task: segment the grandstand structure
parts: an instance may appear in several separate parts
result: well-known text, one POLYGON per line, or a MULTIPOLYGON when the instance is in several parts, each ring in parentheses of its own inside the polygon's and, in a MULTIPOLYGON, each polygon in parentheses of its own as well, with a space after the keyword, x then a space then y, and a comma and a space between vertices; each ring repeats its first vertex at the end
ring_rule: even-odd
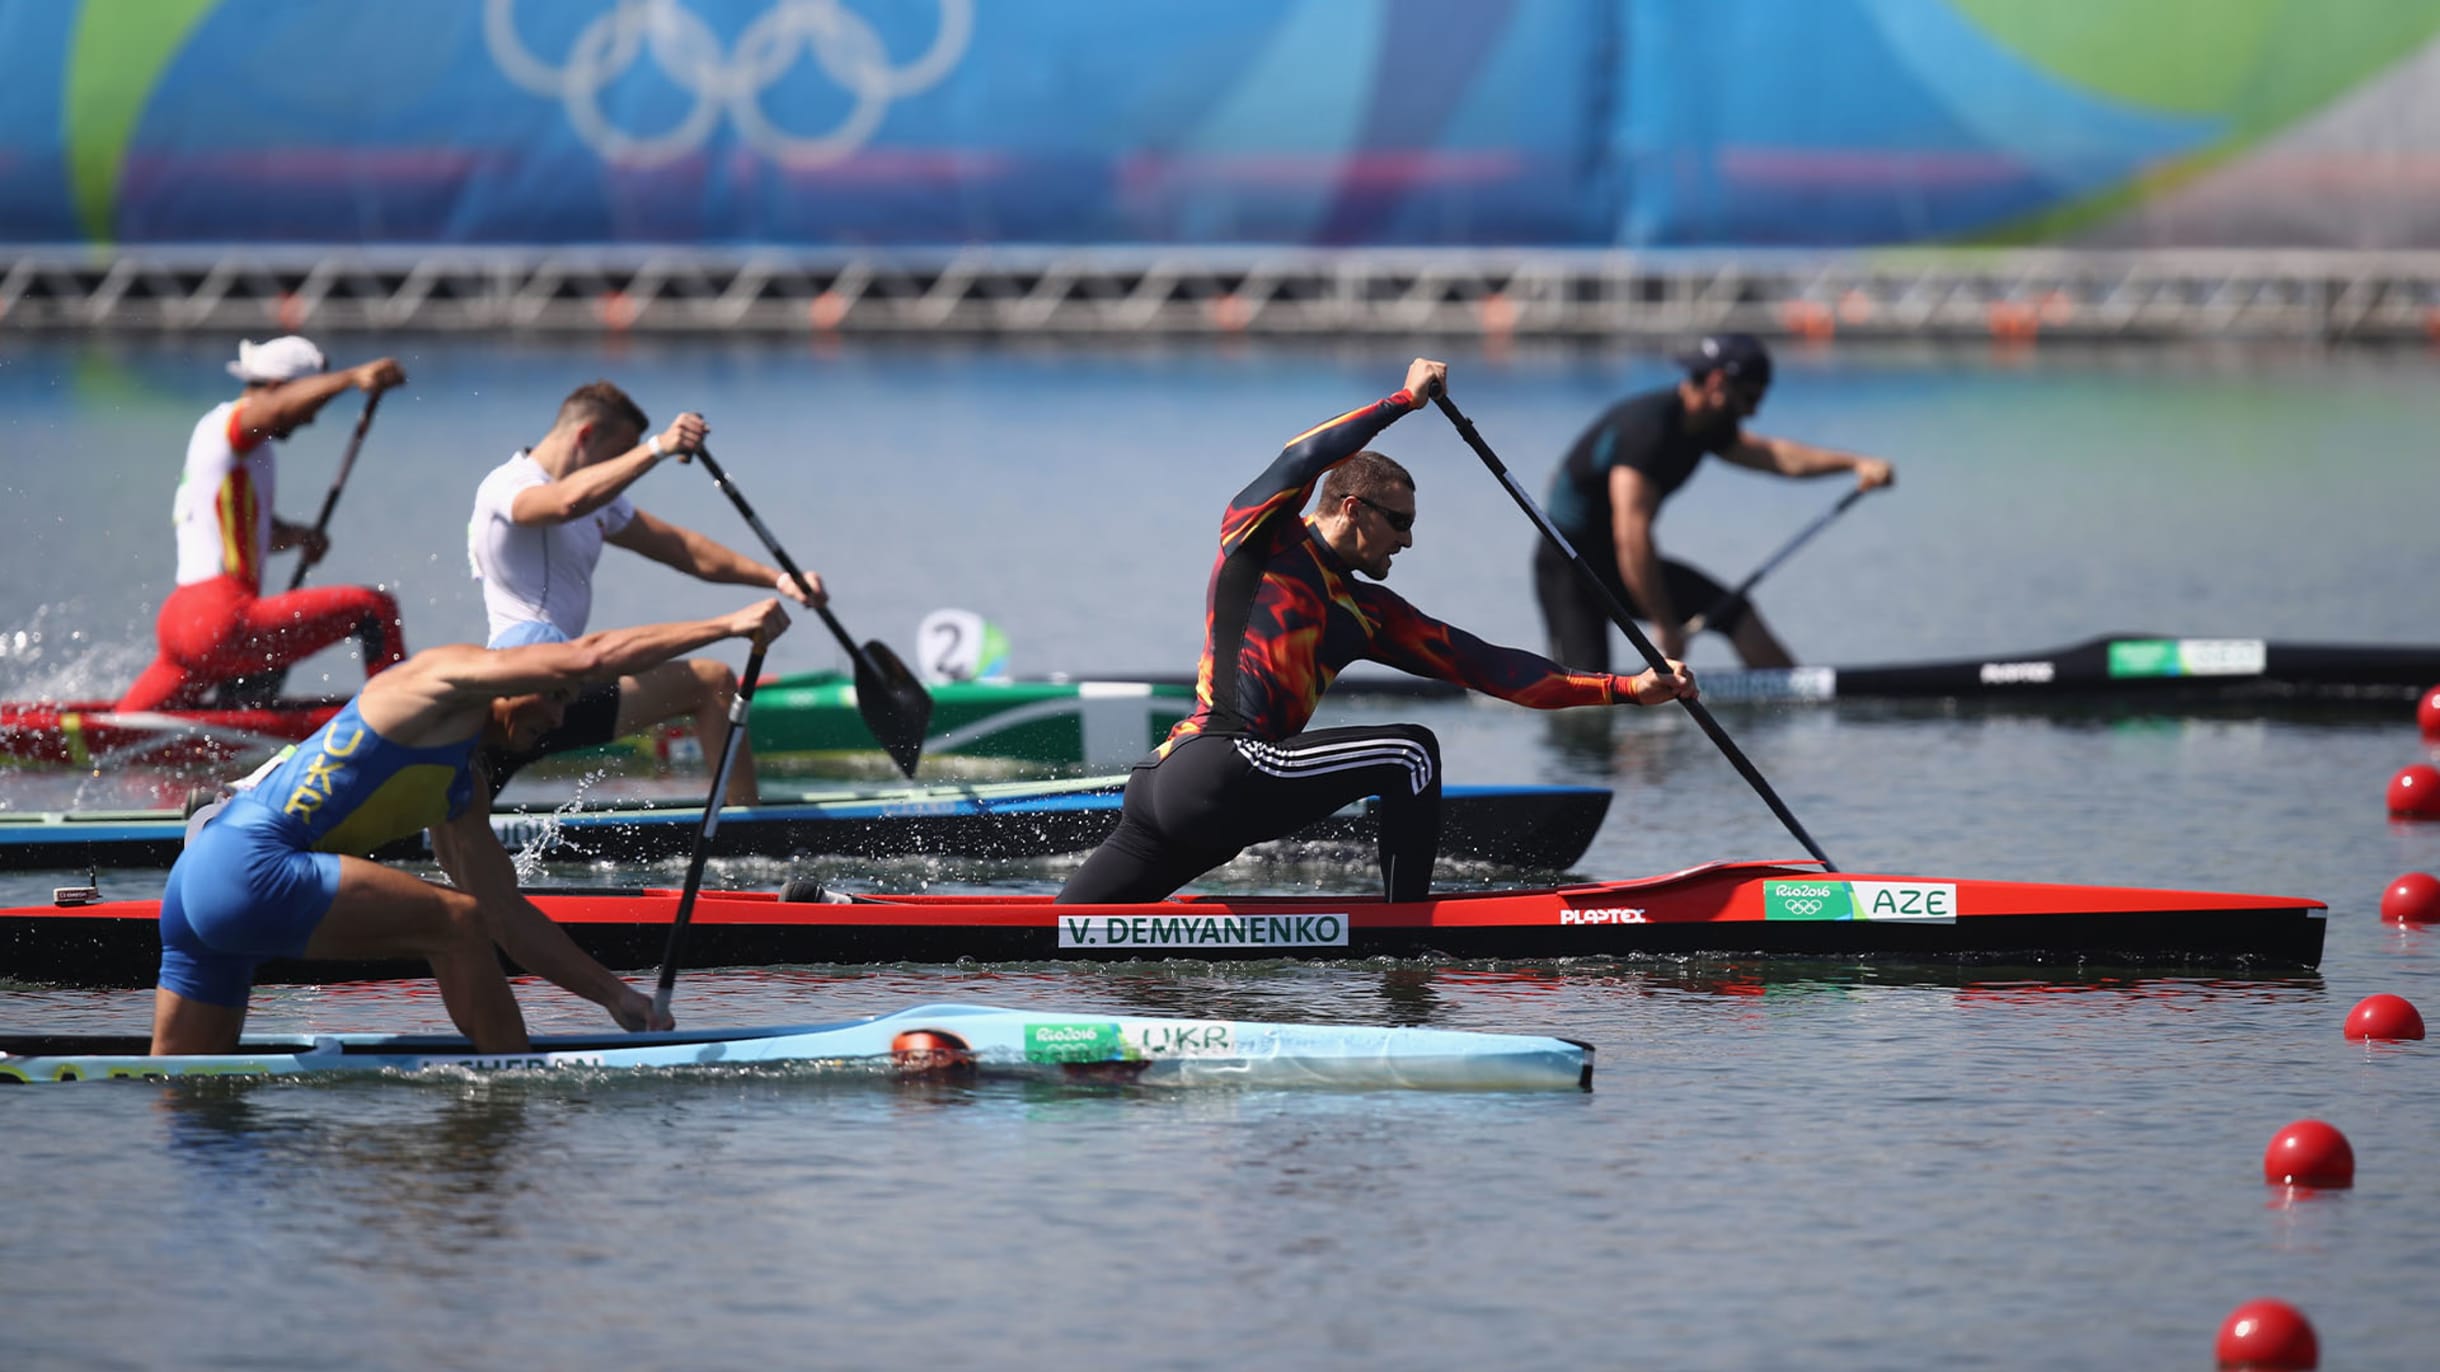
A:
POLYGON ((579 332, 1026 336, 1512 336, 1522 338, 1672 338, 1721 328, 1812 338, 2154 340, 2209 337, 2339 341, 2440 340, 2440 252, 1962 249, 1824 253, 1144 247, 833 250, 140 247, 116 249, 21 247, 0 258, 0 331, 21 330, 579 332))

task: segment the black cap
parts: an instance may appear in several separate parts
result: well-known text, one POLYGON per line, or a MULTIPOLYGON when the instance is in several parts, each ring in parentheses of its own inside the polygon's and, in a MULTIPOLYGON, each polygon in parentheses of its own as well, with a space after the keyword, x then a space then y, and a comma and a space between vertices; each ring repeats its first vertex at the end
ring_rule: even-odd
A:
POLYGON ((1715 370, 1723 372, 1732 379, 1768 385, 1772 378, 1772 364, 1768 351, 1757 337, 1744 333, 1726 333, 1706 336, 1693 347, 1680 354, 1677 360, 1690 376, 1701 377, 1715 370))

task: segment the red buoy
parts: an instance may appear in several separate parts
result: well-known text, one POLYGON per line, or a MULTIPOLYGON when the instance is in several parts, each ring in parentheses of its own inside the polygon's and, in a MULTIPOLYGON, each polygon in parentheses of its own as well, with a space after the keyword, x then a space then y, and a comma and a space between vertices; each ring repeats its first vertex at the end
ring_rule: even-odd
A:
POLYGON ((2222 1323, 2215 1346, 2217 1364, 2220 1369, 2262 1369, 2268 1372, 2297 1372, 2318 1367, 2318 1341, 2311 1325, 2296 1308, 2276 1299, 2260 1299, 2238 1306, 2222 1323))
POLYGON ((2421 1040, 2425 1038, 2425 1026, 2417 1008, 2403 997, 2384 993, 2366 997, 2353 1007, 2345 1023, 2344 1036, 2349 1040, 2421 1040))
POLYGON ((2418 705, 2417 716, 2419 728, 2423 738, 2429 741, 2440 742, 2440 685, 2435 685, 2422 696, 2418 705))
POLYGON ((2423 924, 2440 922, 2440 879, 2428 873, 2410 872, 2396 878, 2383 894, 2380 905, 2382 917, 2387 922, 2423 924))
POLYGON ((2353 1182, 2355 1165, 2350 1143, 2338 1129, 2320 1120, 2308 1119, 2294 1122, 2274 1134, 2264 1154, 2264 1178, 2268 1184, 2329 1189, 2349 1188, 2353 1182))
POLYGON ((2427 763, 2416 763, 2401 769, 2391 780, 2387 789, 2387 804, 2392 816, 2420 819, 2440 819, 2440 770, 2427 763))

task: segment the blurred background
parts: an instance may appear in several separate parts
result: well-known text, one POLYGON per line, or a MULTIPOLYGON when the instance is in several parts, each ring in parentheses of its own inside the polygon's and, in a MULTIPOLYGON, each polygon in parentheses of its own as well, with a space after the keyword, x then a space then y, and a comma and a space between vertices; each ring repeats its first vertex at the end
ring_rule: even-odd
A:
MULTIPOLYGON (((1668 380, 1667 351, 1713 329, 1754 330, 1780 349, 1780 380, 1754 429, 1892 459, 1901 479, 1774 578, 1759 603, 1801 660, 1844 662, 2028 649, 2107 631, 2412 640, 2430 618, 2428 341, 2440 334, 2438 0, 2331 5, 2301 0, 1246 0, 1221 6, 1091 0, 1045 6, 946 0, 450 0, 412 5, 120 0, 0 5, 0 495, 7 497, 0 691, 111 696, 143 664, 171 568, 164 515, 193 420, 233 392, 221 370, 238 339, 304 331, 341 364, 396 354, 411 376, 371 436, 315 580, 384 582, 405 602, 411 646, 481 633, 461 535, 475 481, 541 430, 570 386, 610 375, 655 415, 704 410, 725 461, 860 632, 903 642, 927 610, 959 604, 1006 627, 1019 673, 1191 671, 1216 512, 1289 434, 1393 388, 1417 352, 1451 359, 1454 390, 1529 488, 1609 402, 1668 380)), ((1396 585, 1425 607, 1504 642, 1541 643, 1525 569, 1533 534, 1435 417, 1384 438, 1419 473, 1424 517, 1396 585)), ((1733 581, 1836 493, 1713 465, 1668 507, 1663 549, 1733 581)), ((612 554, 595 622, 718 609, 728 597, 612 554)), ((306 520, 355 411, 352 397, 287 448, 280 511, 306 520)), ((634 493, 647 508, 751 547, 709 483, 673 467, 634 493)), ((773 661, 790 670, 838 660, 817 635, 794 635, 773 661)), ((347 689, 360 669, 334 650, 319 681, 347 689)))
MULTIPOLYGON (((1417 354, 1449 360, 1452 395, 1535 495, 1575 438, 1620 397, 1673 383, 1672 352, 1716 329, 1767 338, 1778 376, 1753 430, 1889 460, 1898 472, 1758 587, 1755 604, 1802 663, 2048 663, 2043 651, 2110 633, 2275 644, 2436 645, 2440 263, 2440 0, 0 0, 0 700, 114 700, 153 655, 181 460, 241 341, 304 332, 338 365, 399 359, 310 584, 382 583, 398 595, 411 649, 485 634, 464 545, 475 486, 596 376, 621 383, 657 421, 701 410, 721 461, 855 633, 909 649, 923 615, 953 605, 1001 626, 1017 674, 1191 674, 1222 509, 1296 433, 1394 391, 1417 354)), ((2339 1366, 2428 1366, 2435 1189, 2400 1166, 2440 1125, 2428 1058, 2343 1043, 2337 1008, 2371 990, 2440 996, 2435 936, 2372 917, 2392 873, 2440 869, 2440 826, 2381 818, 2381 780, 2429 751, 2407 724, 2420 682, 2325 708, 2017 698, 1714 706, 1790 807, 1847 870, 2312 894, 2333 907, 2321 971, 2142 976, 2072 960, 2022 969, 1604 958, 1559 969, 1346 964, 796 968, 689 977, 684 1016, 775 1023, 929 999, 1249 1007, 1267 1017, 1557 1029, 1602 1045, 1604 1085, 1569 1101, 879 1095, 871 1104, 785 1086, 86 1094, 13 1113, 15 1304, 0 1363, 205 1362, 801 1365, 1295 1367, 1674 1366, 2191 1366, 2234 1301, 2277 1292, 2310 1309, 2339 1366), (2252 1161, 2275 1125, 2306 1114, 2343 1123, 2364 1148, 2363 1190, 2266 1204, 2252 1161)), ((1616 795, 1576 876, 1624 878, 1799 847, 1681 712, 1525 709, 1337 694, 1316 725, 1412 718, 1437 730, 1451 783, 1595 785, 1616 795)), ((1416 473, 1419 517, 1390 587, 1488 640, 1539 648, 1531 527, 1441 416, 1420 412, 1376 441, 1416 473)), ((1668 502, 1659 546, 1733 584, 1853 484, 1778 480, 1712 462, 1668 502)), ((1048 892, 1074 865, 778 856, 715 864, 715 885, 1048 892)), ((259 1028, 438 1028, 438 1001, 406 987, 258 991, 259 1028)), ((745 598, 611 550, 596 581, 595 627, 733 610, 745 598)), ((0 770, 4 818, 174 801, 83 766, 0 770)), ((364 402, 345 394, 281 450, 277 511, 310 522, 364 402)), ((631 491, 638 505, 752 552, 754 537, 697 468, 664 463, 631 491)), ((20 1025, 138 1029, 148 994, 9 985, 20 1025)), ((1234 864, 1202 887, 1377 890, 1364 851, 1342 861, 1234 864)), ((560 863, 553 882, 672 883, 677 862, 560 863)), ((353 692, 363 671, 347 646, 299 666, 291 693, 353 692)), ((840 666, 831 638, 803 624, 772 651, 777 673, 840 666)), ((83 870, 0 877, 0 903, 35 902, 83 870)), ((594 1026, 591 1007, 527 990, 542 1025, 594 1026)), ((1515 884, 1515 871, 1443 863, 1442 884, 1515 884)), ((159 871, 108 871, 111 897, 159 892, 159 871)), ((1688 654, 1713 683, 1736 659, 1711 635, 1688 654)), ((699 800, 700 771, 643 783, 699 800)))

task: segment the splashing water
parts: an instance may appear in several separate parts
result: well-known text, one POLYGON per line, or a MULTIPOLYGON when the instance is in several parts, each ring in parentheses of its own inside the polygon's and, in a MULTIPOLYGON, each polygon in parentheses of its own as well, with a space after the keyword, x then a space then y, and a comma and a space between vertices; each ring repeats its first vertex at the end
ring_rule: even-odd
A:
MULTIPOLYGON (((609 768, 599 768, 578 775, 573 792, 546 813, 517 815, 507 834, 521 840, 510 858, 520 886, 533 882, 543 874, 546 855, 598 857, 602 854, 590 851, 567 833, 564 819, 583 810, 591 789, 611 773, 609 768)), ((504 828, 495 817, 495 830, 504 828)))
POLYGON ((0 697, 24 700, 77 700, 116 699, 153 658, 154 646, 151 622, 129 623, 107 633, 92 627, 93 614, 82 599, 72 598, 39 606, 22 622, 0 630, 0 697))

